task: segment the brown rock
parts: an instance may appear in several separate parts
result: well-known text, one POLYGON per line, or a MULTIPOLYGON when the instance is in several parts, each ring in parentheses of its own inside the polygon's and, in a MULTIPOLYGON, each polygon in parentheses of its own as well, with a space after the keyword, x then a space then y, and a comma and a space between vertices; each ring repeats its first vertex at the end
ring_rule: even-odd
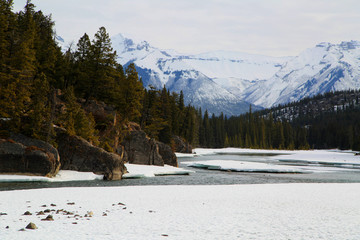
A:
POLYGON ((52 215, 48 215, 45 219, 40 219, 43 221, 54 221, 53 216, 52 215))
POLYGON ((92 211, 88 211, 87 214, 86 213, 84 217, 93 217, 94 213, 92 211))
POLYGON ((163 160, 159 152, 158 146, 155 140, 147 137, 145 132, 139 130, 131 131, 125 138, 121 145, 124 146, 127 153, 129 163, 147 165, 154 165, 163 166, 164 164, 163 160))
POLYGON ((4 173, 23 174, 43 176, 52 177, 56 175, 59 170, 60 166, 60 161, 58 153, 56 149, 49 144, 40 140, 32 139, 22 135, 18 134, 12 134, 10 139, 0 141, 0 172, 4 173))
POLYGON ((65 129, 60 128, 56 128, 56 140, 58 144, 58 150, 61 158, 61 169, 66 170, 73 170, 87 172, 93 172, 97 174, 103 174, 105 180, 120 180, 122 176, 126 171, 126 167, 124 165, 124 160, 118 155, 114 153, 110 153, 98 147, 94 146, 85 140, 80 137, 76 136, 72 136, 67 133, 65 129))
POLYGON ((175 148, 175 152, 184 153, 192 153, 192 146, 184 139, 178 136, 173 135, 172 139, 174 143, 175 148))
POLYGON ((161 142, 157 142, 158 147, 159 151, 160 154, 163 160, 164 164, 173 166, 178 167, 178 163, 177 158, 175 154, 172 150, 170 146, 161 142))
POLYGON ((106 122, 107 120, 107 116, 110 115, 114 115, 115 113, 115 108, 112 106, 107 105, 103 102, 100 101, 100 102, 93 100, 84 101, 86 100, 80 100, 82 106, 85 110, 86 111, 92 114, 96 122, 106 122))
POLYGON ((37 229, 37 227, 34 223, 30 222, 26 227, 26 229, 33 229, 31 230, 37 229))

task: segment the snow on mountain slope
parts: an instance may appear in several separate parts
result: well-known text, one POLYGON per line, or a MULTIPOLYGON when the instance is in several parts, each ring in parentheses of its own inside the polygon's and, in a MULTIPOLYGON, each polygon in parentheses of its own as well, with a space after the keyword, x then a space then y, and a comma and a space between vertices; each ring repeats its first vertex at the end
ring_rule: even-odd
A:
POLYGON ((266 81, 258 82, 244 91, 244 96, 245 100, 264 107, 270 107, 276 105, 300 100, 305 97, 312 96, 330 91, 341 90, 356 89, 360 88, 360 42, 356 41, 338 43, 336 44, 324 43, 318 44, 315 48, 307 49, 298 56, 288 61, 276 74, 266 81))
POLYGON ((154 47, 145 41, 137 41, 127 38, 120 34, 112 37, 113 47, 117 51, 119 63, 125 66, 131 62, 134 62, 146 88, 151 85, 157 88, 161 88, 165 85, 170 91, 180 92, 181 90, 184 92, 185 102, 204 109, 208 109, 210 113, 220 114, 220 112, 229 115, 236 115, 245 112, 249 109, 249 103, 244 102, 241 98, 243 91, 256 82, 262 79, 269 78, 276 73, 289 58, 279 58, 233 52, 219 51, 206 53, 195 55, 183 55, 171 50, 162 50, 154 47))
MULTIPOLYGON (((254 110, 258 107, 270 107, 276 105, 300 100, 305 97, 311 96, 330 91, 356 89, 360 88, 360 41, 343 42, 339 44, 321 43, 315 47, 305 50, 297 57, 274 57, 226 51, 218 51, 189 55, 181 54, 173 50, 162 50, 151 45, 146 41, 141 41, 118 34, 112 37, 112 44, 118 55, 117 61, 124 66, 134 62, 145 87, 153 86, 159 89, 165 85, 170 91, 184 91, 185 103, 194 105, 215 114, 237 115, 247 111, 251 102, 254 110)), ((66 43, 61 37, 57 36, 57 41, 64 51, 73 44, 66 43)))

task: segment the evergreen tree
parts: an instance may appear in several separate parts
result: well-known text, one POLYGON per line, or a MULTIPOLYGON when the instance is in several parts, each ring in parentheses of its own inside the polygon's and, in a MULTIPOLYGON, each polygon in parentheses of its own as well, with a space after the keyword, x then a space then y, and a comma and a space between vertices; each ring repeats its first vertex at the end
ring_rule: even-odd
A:
POLYGON ((142 84, 139 78, 134 64, 132 62, 126 69, 125 74, 125 78, 120 78, 119 87, 119 98, 117 103, 117 107, 122 117, 128 121, 134 121, 138 120, 141 115, 142 103, 144 93, 142 84))
POLYGON ((45 74, 41 73, 39 77, 35 79, 32 87, 31 96, 31 103, 29 107, 30 109, 29 114, 28 112, 29 118, 29 122, 23 126, 24 131, 27 135, 35 138, 44 140, 44 141, 48 140, 48 135, 47 137, 48 131, 47 127, 49 124, 48 122, 50 118, 51 108, 49 99, 50 93, 50 87, 45 74))
POLYGON ((80 136, 94 144, 98 144, 98 137, 96 136, 95 123, 94 119, 92 115, 85 112, 77 101, 72 87, 65 89, 64 98, 66 105, 66 109, 65 113, 60 116, 60 123, 67 131, 71 135, 76 135, 80 136))

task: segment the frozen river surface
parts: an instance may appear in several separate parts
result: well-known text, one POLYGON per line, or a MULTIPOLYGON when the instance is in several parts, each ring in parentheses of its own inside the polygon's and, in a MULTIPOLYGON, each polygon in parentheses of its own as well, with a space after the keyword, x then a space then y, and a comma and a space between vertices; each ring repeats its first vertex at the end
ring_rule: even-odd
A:
MULTIPOLYGON (((294 183, 360 183, 360 156, 355 156, 355 152, 325 151, 327 150, 311 151, 287 151, 243 149, 227 148, 225 149, 195 149, 196 154, 178 154, 179 167, 194 172, 187 175, 173 175, 128 179, 124 179, 120 181, 105 181, 99 180, 83 181, 79 181, 83 179, 74 178, 74 181, 36 182, 1 182, 1 174, 0 177, 0 190, 24 189, 56 187, 90 187, 113 186, 154 185, 218 185, 251 184, 294 183)), ((130 172, 133 168, 128 167, 130 172)), ((84 176, 84 180, 88 179, 84 176)), ((147 176, 150 174, 143 174, 147 176)))

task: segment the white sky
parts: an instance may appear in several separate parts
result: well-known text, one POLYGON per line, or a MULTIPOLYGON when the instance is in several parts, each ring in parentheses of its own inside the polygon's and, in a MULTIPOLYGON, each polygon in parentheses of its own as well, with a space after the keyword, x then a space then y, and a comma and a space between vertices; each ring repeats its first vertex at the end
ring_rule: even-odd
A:
MULTIPOLYGON (((276 56, 283 56, 296 55, 305 49, 312 47, 321 42, 327 42, 338 43, 342 41, 360 40, 360 0, 354 0, 100 0, 32 0, 34 4, 47 15, 52 14, 52 18, 55 22, 57 33, 67 41, 72 40, 76 42, 85 32, 91 36, 103 25, 111 36, 119 33, 145 40, 154 46, 163 49, 173 49, 185 53, 197 53, 216 50, 228 50, 276 56)), ((27 0, 14 0, 14 10, 18 11, 22 9, 27 0)))

